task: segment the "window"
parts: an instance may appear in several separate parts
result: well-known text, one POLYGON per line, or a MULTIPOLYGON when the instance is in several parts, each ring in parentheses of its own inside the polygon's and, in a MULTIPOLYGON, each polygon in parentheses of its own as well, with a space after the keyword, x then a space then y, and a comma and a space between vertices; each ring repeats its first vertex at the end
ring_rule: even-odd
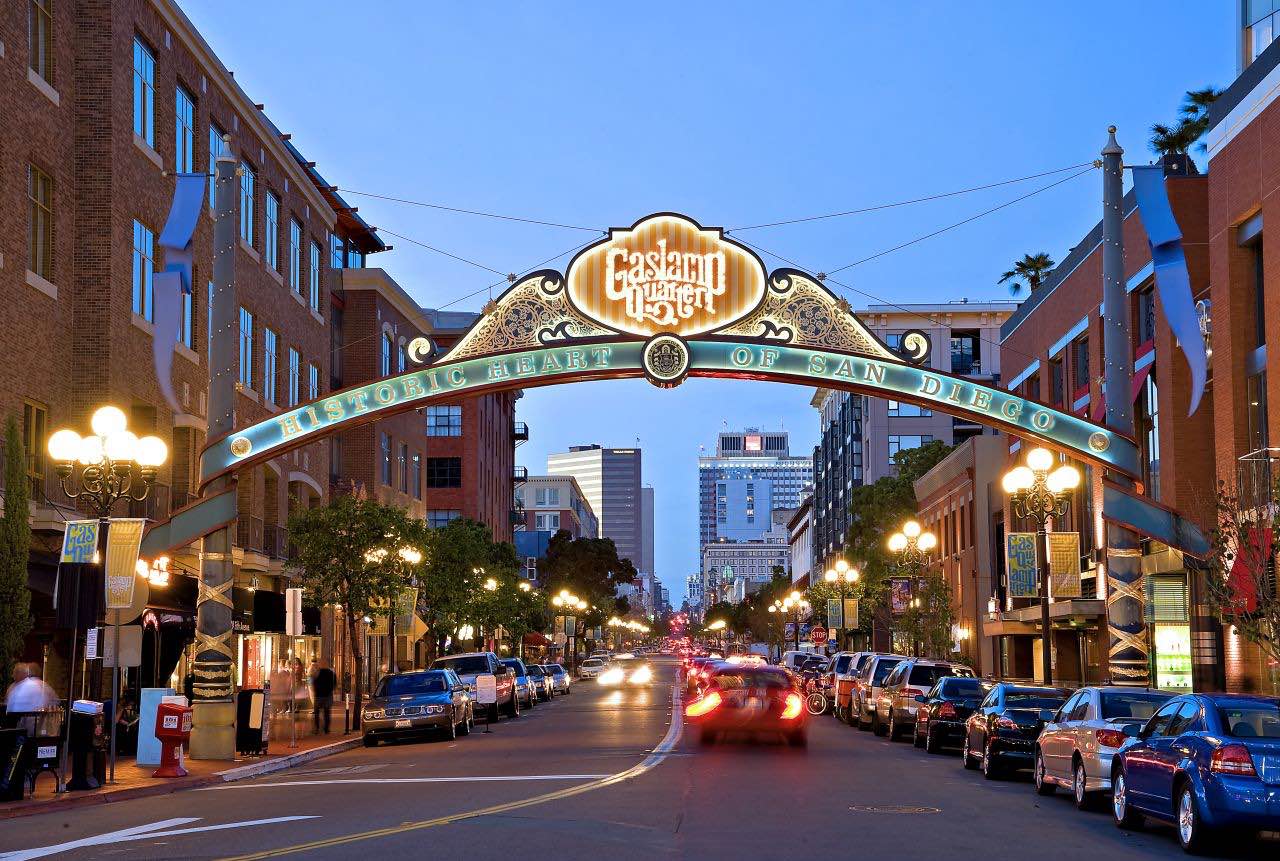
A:
POLYGON ((409 489, 409 453, 407 444, 400 444, 399 457, 400 491, 407 493, 409 489))
POLYGON ((1175 736, 1198 729, 1195 725, 1198 721, 1200 710, 1198 705, 1193 701, 1186 701, 1181 704, 1175 718, 1171 721, 1166 735, 1175 736))
POLYGON ((888 415, 891 417, 927 417, 932 415, 931 409, 922 407, 912 404, 906 404, 893 400, 888 400, 888 415))
POLYGON ((1254 318, 1254 332, 1255 346, 1260 347, 1266 344, 1265 322, 1266 318, 1265 303, 1264 259, 1262 238, 1260 234, 1249 247, 1253 254, 1253 268, 1252 299, 1254 318))
POLYGON ((1166 735, 1171 723, 1174 719, 1179 707, 1179 703, 1170 703, 1161 708, 1151 719, 1141 733, 1142 738, 1166 735))
POLYGON ((544 506, 555 507, 559 507, 561 503, 560 488, 556 487, 539 487, 536 491, 536 505, 540 507, 544 506))
POLYGON ((462 466, 460 457, 427 457, 427 488, 457 488, 462 486, 462 466))
POLYGON ((153 54, 140 39, 135 37, 133 44, 133 132, 154 149, 154 91, 155 63, 153 54))
POLYGON ((1059 356, 1050 360, 1048 370, 1050 393, 1050 405, 1059 406, 1063 403, 1065 379, 1064 372, 1064 364, 1062 358, 1059 356))
POLYGON ((195 301, 193 284, 191 291, 182 291, 181 295, 182 303, 182 313, 181 328, 178 341, 189 349, 194 349, 194 338, 195 324, 194 311, 195 301))
POLYGON ((33 273, 47 280, 52 280, 53 221, 52 208, 52 179, 36 167, 28 165, 28 190, 30 210, 30 227, 28 268, 33 273))
POLYGON ((195 115, 194 100, 183 87, 177 86, 175 93, 175 170, 180 173, 189 173, 194 170, 195 156, 194 148, 195 126, 195 115))
POLYGON ((132 312, 148 321, 154 321, 154 301, 153 282, 155 269, 154 234, 138 221, 134 219, 133 226, 132 280, 132 312))
POLYGON ((885 340, 887 345, 892 351, 896 352, 900 350, 902 334, 900 333, 894 333, 885 335, 885 340))
POLYGON ((211 122, 209 128, 208 153, 209 191, 209 204, 211 209, 216 205, 215 194, 216 185, 215 178, 217 156, 222 153, 224 133, 221 128, 211 122))
POLYGON ((295 219, 291 219, 289 244, 290 288, 296 293, 301 295, 302 289, 301 273, 302 261, 302 225, 295 219))
POLYGON ((1136 305, 1135 324, 1137 336, 1137 343, 1141 345, 1154 339, 1156 326, 1156 308, 1154 284, 1148 283, 1145 287, 1139 290, 1136 295, 1136 305))
POLYGON ((309 288, 309 304, 312 311, 320 311, 320 296, 321 246, 312 240, 310 247, 309 288))
POLYGON ((1076 390, 1089 386, 1090 381, 1089 358, 1089 345, 1088 338, 1080 338, 1072 343, 1073 373, 1073 384, 1076 390))
POLYGON ((274 194, 268 191, 265 198, 265 225, 263 250, 266 261, 273 270, 279 271, 279 198, 274 194))
POLYGON ((407 362, 406 343, 402 340, 397 343, 397 373, 405 373, 407 362))
POLYGON ((330 267, 334 269, 339 269, 344 268, 344 244, 342 238, 335 234, 330 234, 330 267))
POLYGON ((1024 382, 1025 390, 1025 397, 1035 400, 1039 400, 1041 396, 1041 386, 1039 374, 1033 374, 1024 382))
POLYGON ((541 531, 554 531, 560 529, 560 514, 557 512, 539 513, 535 515, 535 529, 541 531))
POLYGON ((22 430, 26 459, 26 472, 34 488, 41 484, 45 475, 46 455, 47 409, 43 404, 28 401, 24 403, 23 426, 22 430))
POLYGON ((53 85, 52 6, 53 0, 30 0, 29 13, 30 68, 47 83, 53 85))
POLYGON ((1143 481, 1149 496, 1156 500, 1160 500, 1160 447, 1159 434, 1158 395, 1154 374, 1149 373, 1144 381, 1139 403, 1137 428, 1143 456, 1142 471, 1143 481))
POLYGON ((239 314, 239 382, 243 387, 252 389, 253 379, 252 374, 253 352, 253 316, 247 309, 240 307, 239 314))
POLYGON ((888 443, 889 463, 894 463, 895 455, 900 451, 917 448, 933 440, 933 435, 888 435, 888 443))
POLYGON ((1251 453, 1269 447, 1269 436, 1267 424, 1267 397, 1266 372, 1264 371, 1246 378, 1248 413, 1248 446, 1251 453))
POLYGON ((950 339, 951 355, 951 369, 954 374, 974 374, 981 373, 979 333, 975 331, 957 331, 953 332, 950 339))
POLYGON ((422 499, 422 456, 418 453, 412 454, 412 475, 411 479, 413 498, 420 500, 422 499))
POLYGON ((390 435, 384 432, 380 436, 381 466, 381 481, 383 485, 392 486, 392 443, 390 435))
POLYGON ((300 353, 294 348, 290 346, 288 356, 288 406, 296 406, 300 401, 300 353))
POLYGON ((264 328, 264 367, 262 392, 263 402, 267 404, 275 404, 277 399, 278 349, 278 335, 272 329, 264 328))
POLYGON ((308 391, 310 400, 315 400, 319 395, 319 367, 312 363, 308 363, 308 391))
POLYGON ((461 516, 461 512, 456 510, 429 510, 427 513, 427 523, 430 528, 438 528, 443 527, 453 520, 457 519, 461 516))
POLYGON ((365 257, 364 253, 352 245, 348 245, 347 254, 346 268, 364 268, 365 264, 365 257))
POLYGON ((426 417, 428 436, 458 437, 462 435, 461 406, 452 405, 450 406, 428 406, 426 417))
POLYGON ((1276 5, 1274 0, 1248 0, 1244 4, 1245 10, 1244 49, 1246 56, 1246 66, 1254 61, 1272 42, 1280 28, 1280 21, 1273 13, 1276 5))
POLYGON ((251 166, 245 161, 240 164, 242 169, 240 203, 240 238, 247 245, 253 248, 255 241, 256 174, 251 166))
POLYGON ((380 359, 380 372, 382 376, 389 376, 391 372, 391 358, 393 347, 392 335, 388 332, 384 332, 381 340, 380 359))

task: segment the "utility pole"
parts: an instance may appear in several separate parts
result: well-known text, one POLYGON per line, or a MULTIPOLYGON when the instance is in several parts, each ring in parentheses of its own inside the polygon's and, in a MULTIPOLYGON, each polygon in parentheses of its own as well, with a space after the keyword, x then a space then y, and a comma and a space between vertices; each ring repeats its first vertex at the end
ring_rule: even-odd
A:
MULTIPOLYGON (((233 659, 232 636, 233 527, 226 524, 203 538, 196 625, 197 653, 194 661, 192 759, 230 759, 234 758, 236 713, 231 668, 233 659)), ((211 300, 210 369, 208 408, 208 440, 213 440, 233 433, 234 420, 237 347, 236 330, 235 259, 239 174, 234 156, 229 152, 230 138, 224 136, 222 150, 215 160, 213 287, 211 300)), ((236 487, 235 475, 228 475, 212 481, 202 494, 206 500, 236 487)))
MULTIPOLYGON (((1101 152, 1103 176, 1102 263, 1104 313, 1103 321, 1104 375, 1106 391, 1106 423, 1114 432, 1132 437, 1135 433, 1131 401, 1129 397, 1133 368, 1129 306, 1124 273, 1123 226, 1123 150, 1118 143, 1112 125, 1107 143, 1101 152)), ((1150 680, 1149 652, 1143 608, 1140 538, 1133 530, 1108 521, 1106 525, 1107 582, 1106 607, 1109 640, 1108 671, 1113 684, 1147 687, 1150 680)), ((1127 488, 1133 488, 1133 480, 1113 472, 1111 479, 1127 488)))

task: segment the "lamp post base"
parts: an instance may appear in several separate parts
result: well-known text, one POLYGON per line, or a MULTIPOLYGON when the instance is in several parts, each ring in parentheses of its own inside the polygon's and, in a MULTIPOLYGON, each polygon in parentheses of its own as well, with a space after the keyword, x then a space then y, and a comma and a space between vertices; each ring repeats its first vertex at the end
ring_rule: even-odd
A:
POLYGON ((235 758, 235 730, 236 706, 234 702, 216 702, 198 701, 193 704, 193 721, 190 739, 190 754, 192 759, 203 760, 231 760, 235 758))

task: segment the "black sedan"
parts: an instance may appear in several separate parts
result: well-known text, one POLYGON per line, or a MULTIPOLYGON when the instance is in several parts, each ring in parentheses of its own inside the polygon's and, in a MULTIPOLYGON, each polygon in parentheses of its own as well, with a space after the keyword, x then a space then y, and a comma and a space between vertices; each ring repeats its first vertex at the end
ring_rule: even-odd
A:
POLYGON ((948 676, 937 681, 928 693, 916 696, 917 708, 914 738, 916 747, 924 747, 928 753, 941 753, 943 746, 961 745, 965 733, 965 723, 992 687, 991 683, 968 677, 948 676))
POLYGON ((966 722, 962 754, 964 768, 972 769, 980 767, 986 779, 996 779, 1007 770, 1033 768, 1035 743, 1044 724, 1072 693, 1068 689, 1025 686, 998 682, 989 692, 966 722))

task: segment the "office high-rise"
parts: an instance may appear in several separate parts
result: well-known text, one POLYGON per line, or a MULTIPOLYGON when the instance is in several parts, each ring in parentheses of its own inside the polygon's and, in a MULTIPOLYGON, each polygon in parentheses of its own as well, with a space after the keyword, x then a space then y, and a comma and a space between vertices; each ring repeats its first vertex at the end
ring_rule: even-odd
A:
POLYGON ((572 475, 575 479, 598 517, 600 536, 613 539, 620 557, 628 558, 640 571, 645 551, 641 478, 641 450, 637 448, 606 448, 597 444, 570 447, 569 452, 550 454, 547 459, 547 474, 552 475, 572 475))
POLYGON ((724 540, 751 540, 761 538, 770 528, 772 510, 799 507, 806 487, 812 483, 813 467, 811 458, 790 456, 788 432, 762 432, 754 427, 742 431, 722 432, 718 436, 715 456, 699 456, 699 532, 701 545, 724 540))

